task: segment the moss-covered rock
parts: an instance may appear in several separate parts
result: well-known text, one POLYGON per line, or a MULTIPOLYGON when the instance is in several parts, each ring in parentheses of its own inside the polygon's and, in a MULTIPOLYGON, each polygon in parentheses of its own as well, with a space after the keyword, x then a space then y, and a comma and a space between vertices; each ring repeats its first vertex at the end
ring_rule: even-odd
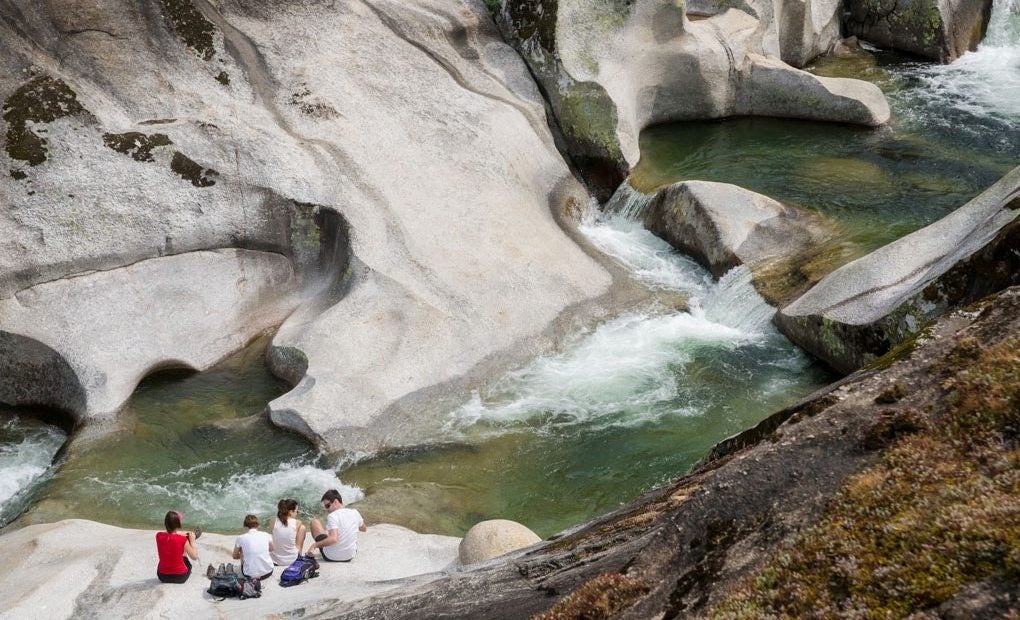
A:
POLYGON ((592 81, 580 81, 573 78, 564 68, 557 45, 558 0, 509 0, 497 18, 497 22, 507 41, 519 51, 527 63, 548 101, 560 132, 565 152, 592 187, 608 197, 624 178, 629 167, 622 153, 616 133, 617 121, 616 106, 603 87, 592 81))
MULTIPOLYGON (((71 116, 91 116, 78 100, 73 90, 62 80, 45 75, 41 75, 30 80, 22 85, 3 102, 3 118, 7 125, 5 136, 7 153, 13 159, 27 162, 30 166, 36 166, 46 161, 48 153, 46 146, 47 140, 40 135, 35 125, 52 122, 59 118, 71 116)), ((13 172, 12 177, 18 178, 13 172)))
POLYGON ((983 36, 990 16, 992 2, 988 0, 962 0, 950 2, 940 2, 936 0, 847 0, 844 24, 847 34, 855 35, 875 44, 946 62, 950 62, 967 51, 975 49, 983 36))

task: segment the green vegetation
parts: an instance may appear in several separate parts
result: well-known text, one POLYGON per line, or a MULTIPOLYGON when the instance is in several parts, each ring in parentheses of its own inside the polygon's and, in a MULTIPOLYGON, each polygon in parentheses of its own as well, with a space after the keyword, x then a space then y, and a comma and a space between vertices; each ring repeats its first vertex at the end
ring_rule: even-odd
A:
POLYGON ((535 616, 532 620, 595 620, 611 618, 628 608, 639 598, 651 589, 642 582, 618 573, 605 573, 585 583, 546 612, 535 616))
POLYGON ((21 86, 5 100, 3 107, 3 119, 7 122, 6 139, 6 149, 11 158, 27 162, 31 166, 39 165, 47 159, 46 139, 39 136, 31 126, 32 124, 52 122, 59 118, 88 113, 78 101, 74 92, 61 80, 44 75, 33 78, 21 86))
POLYGON ((103 137, 104 143, 107 147, 121 153, 130 155, 135 160, 141 162, 154 162, 152 152, 154 148, 173 144, 166 134, 158 133, 150 135, 139 132, 128 132, 121 134, 104 133, 103 137))
POLYGON ((864 439, 897 440, 876 466, 850 479, 828 508, 820 522, 802 534, 715 609, 714 618, 809 617, 901 618, 948 601, 966 585, 995 577, 1020 586, 1020 336, 1014 335, 996 346, 982 349, 971 339, 962 339, 946 359, 970 361, 945 370, 944 396, 930 408, 938 410, 930 420, 909 408, 885 414, 869 431, 864 439))
POLYGON ((208 168, 204 169, 200 165, 178 151, 175 151, 171 163, 171 170, 186 180, 190 181, 195 187, 209 187, 215 184, 215 180, 210 177, 214 176, 218 176, 218 172, 208 168))
POLYGON ((185 44, 193 50, 203 60, 211 60, 215 53, 213 37, 215 30, 214 25, 206 19, 190 0, 161 0, 165 10, 177 34, 185 44))
POLYGON ((493 16, 498 15, 501 9, 501 0, 483 0, 486 7, 493 16))

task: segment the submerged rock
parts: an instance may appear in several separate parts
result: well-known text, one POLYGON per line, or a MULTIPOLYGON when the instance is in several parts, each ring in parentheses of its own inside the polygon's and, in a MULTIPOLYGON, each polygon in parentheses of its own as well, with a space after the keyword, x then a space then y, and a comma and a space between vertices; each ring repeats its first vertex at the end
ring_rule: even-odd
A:
POLYGON ((828 263, 825 258, 835 234, 834 225, 819 215, 781 203, 765 196, 730 184, 701 181, 686 181, 658 189, 650 200, 644 215, 645 225, 680 251, 690 255, 708 268, 718 278, 737 265, 745 265, 751 270, 754 285, 770 304, 778 305, 789 300, 822 277, 828 263))
POLYGON ((857 36, 874 44, 945 62, 951 62, 966 52, 975 50, 983 37, 991 15, 992 0, 847 0, 844 22, 847 34, 857 36))
POLYGON ((486 561, 532 545, 541 541, 540 537, 524 525, 510 520, 497 519, 480 522, 469 529, 460 543, 458 552, 460 563, 466 565, 486 561))
POLYGON ((918 335, 928 322, 949 309, 961 306, 1020 281, 1020 170, 1019 166, 964 206, 932 224, 883 247, 832 272, 806 293, 777 314, 776 320, 780 328, 792 341, 841 372, 850 372, 872 361, 897 345, 918 335))
MULTIPOLYGON (((575 0, 508 0, 499 16, 500 27, 525 58, 549 99, 566 141, 566 148, 580 166, 598 177, 598 187, 615 186, 639 158, 638 137, 642 129, 656 123, 747 115, 775 116, 876 125, 886 123, 890 114, 887 102, 877 86, 857 80, 817 77, 789 66, 770 54, 778 54, 773 12, 731 9, 697 20, 687 19, 684 2, 657 0, 592 4, 575 0)), ((837 40, 832 33, 821 36, 827 49, 837 40)))

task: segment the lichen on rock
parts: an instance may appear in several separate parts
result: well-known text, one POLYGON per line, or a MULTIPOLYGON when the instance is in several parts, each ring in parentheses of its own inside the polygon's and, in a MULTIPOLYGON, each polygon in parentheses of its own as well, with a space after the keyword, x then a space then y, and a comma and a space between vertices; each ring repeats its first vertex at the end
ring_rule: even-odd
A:
MULTIPOLYGON (((36 124, 52 122, 60 118, 78 115, 86 115, 91 116, 78 100, 74 91, 62 80, 46 75, 40 75, 26 82, 7 98, 3 105, 3 119, 8 124, 5 136, 7 153, 13 159, 24 161, 33 167, 47 160, 47 140, 39 135, 34 128, 36 124)), ((18 178, 13 171, 11 177, 18 178)))
POLYGON ((220 175, 218 172, 210 168, 204 168, 200 165, 178 151, 175 151, 170 165, 170 169, 177 174, 197 187, 209 187, 215 185, 215 180, 211 177, 220 175))
POLYGON ((154 162, 152 153, 155 148, 174 144, 166 134, 158 133, 149 135, 139 132, 128 132, 123 134, 104 133, 103 140, 106 146, 118 152, 129 155, 135 160, 141 162, 154 162))
POLYGON ((182 41, 189 47, 203 60, 211 60, 215 54, 214 39, 215 27, 194 5, 191 0, 160 0, 172 24, 175 31, 182 41))

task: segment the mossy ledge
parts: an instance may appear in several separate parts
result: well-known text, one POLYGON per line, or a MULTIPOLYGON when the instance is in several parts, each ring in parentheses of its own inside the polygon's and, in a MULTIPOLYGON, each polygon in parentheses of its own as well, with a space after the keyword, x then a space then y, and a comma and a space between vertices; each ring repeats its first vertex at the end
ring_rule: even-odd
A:
POLYGON ((946 373, 941 409, 928 420, 915 410, 905 409, 888 413, 878 420, 864 448, 876 448, 898 439, 879 464, 851 478, 830 505, 822 520, 794 540, 716 609, 715 618, 756 618, 777 614, 789 617, 904 617, 920 609, 932 609, 953 599, 965 587, 991 579, 1020 587, 1020 335, 1014 335, 995 346, 980 350, 973 339, 962 338, 950 353, 973 361, 946 373))
POLYGON ((154 162, 152 153, 155 148, 174 144, 166 134, 158 133, 149 135, 139 132, 128 132, 120 134, 104 133, 103 139, 106 146, 120 153, 129 155, 135 160, 141 162, 154 162))
POLYGON ((209 187, 215 185, 215 180, 210 177, 218 176, 218 172, 210 168, 204 168, 200 165, 178 151, 175 151, 170 166, 171 170, 197 187, 209 187))
MULTIPOLYGON (((45 75, 41 75, 30 80, 21 86, 5 100, 3 107, 3 118, 7 125, 5 137, 6 141, 6 151, 11 158, 26 162, 33 167, 45 162, 48 156, 47 140, 38 135, 32 128, 33 124, 52 122, 59 118, 77 115, 88 115, 87 110, 82 106, 73 90, 62 80, 45 75)), ((12 177, 18 178, 13 171, 12 177)))
POLYGON ((160 0, 172 24, 175 31, 182 41, 189 47, 203 60, 207 61, 212 59, 215 54, 214 40, 215 26, 203 16, 190 0, 160 0))

